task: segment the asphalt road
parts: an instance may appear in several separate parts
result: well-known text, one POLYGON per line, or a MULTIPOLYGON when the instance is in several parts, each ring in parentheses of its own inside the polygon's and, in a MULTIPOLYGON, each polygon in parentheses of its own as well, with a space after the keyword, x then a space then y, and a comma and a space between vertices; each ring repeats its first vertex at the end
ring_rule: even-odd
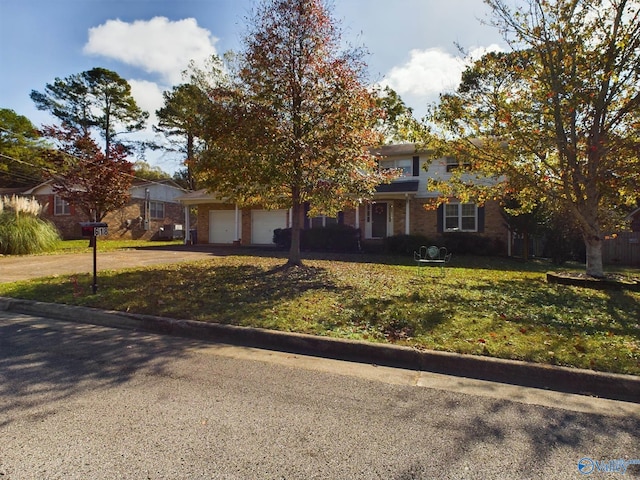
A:
MULTIPOLYGON (((588 468, 611 461, 640 459, 640 407, 635 404, 505 386, 417 372, 207 343, 193 340, 0 312, 0 479, 376 479, 530 479, 620 478, 621 473, 580 474, 577 462, 588 468)), ((624 478, 640 478, 640 465, 630 465, 624 478)))

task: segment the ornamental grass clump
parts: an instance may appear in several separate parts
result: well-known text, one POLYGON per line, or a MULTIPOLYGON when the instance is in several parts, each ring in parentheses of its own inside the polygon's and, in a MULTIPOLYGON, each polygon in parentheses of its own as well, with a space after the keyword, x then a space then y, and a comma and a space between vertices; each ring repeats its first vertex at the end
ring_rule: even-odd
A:
POLYGON ((26 197, 14 196, 10 197, 0 197, 0 254, 6 254, 21 255, 39 253, 52 250, 60 239, 59 233, 54 225, 40 217, 43 208, 37 200, 26 197))

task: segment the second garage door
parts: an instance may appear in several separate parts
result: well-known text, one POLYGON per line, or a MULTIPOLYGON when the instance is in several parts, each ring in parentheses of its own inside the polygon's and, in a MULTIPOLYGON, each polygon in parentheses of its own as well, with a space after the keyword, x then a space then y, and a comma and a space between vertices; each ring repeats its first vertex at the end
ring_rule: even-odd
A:
POLYGON ((273 231, 278 228, 286 228, 287 220, 287 210, 252 210, 251 215, 251 243, 257 245, 268 245, 273 244, 273 231))

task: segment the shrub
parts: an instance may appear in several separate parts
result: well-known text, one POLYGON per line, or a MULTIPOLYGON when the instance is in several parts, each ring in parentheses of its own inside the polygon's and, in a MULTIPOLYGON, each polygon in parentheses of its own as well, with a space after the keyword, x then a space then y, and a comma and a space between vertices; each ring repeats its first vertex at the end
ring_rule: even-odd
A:
POLYGON ((476 234, 462 233, 453 233, 451 234, 443 234, 440 241, 439 246, 445 246, 449 252, 460 254, 465 254, 485 256, 491 256, 498 255, 504 252, 504 243, 490 237, 481 236, 476 234))
MULTIPOLYGON (((313 251, 350 252, 359 251, 360 245, 360 231, 350 226, 337 224, 324 227, 319 227, 301 230, 301 250, 313 251)), ((291 228, 274 230, 273 242, 280 248, 285 249, 289 249, 291 245, 291 228)))
POLYGON ((384 248, 387 253, 405 255, 413 255, 413 252, 418 251, 421 246, 430 246, 438 243, 438 242, 421 235, 412 235, 400 234, 384 238, 384 248))
POLYGON ((550 258, 554 264, 561 265, 567 261, 573 260, 582 262, 586 262, 586 249, 584 241, 579 231, 574 222, 568 220, 566 215, 554 214, 547 226, 546 241, 543 256, 550 258))
POLYGON ((406 255, 412 255, 414 251, 418 251, 421 246, 428 246, 435 245, 440 247, 445 246, 449 252, 457 254, 469 254, 485 256, 489 256, 498 255, 504 252, 504 244, 495 239, 474 234, 457 233, 453 234, 444 234, 436 238, 430 238, 419 235, 394 235, 385 239, 385 252, 406 255))
POLYGON ((20 255, 44 252, 53 249, 55 245, 60 239, 59 233, 54 225, 38 216, 41 212, 42 208, 37 201, 29 198, 12 196, 0 198, 0 254, 13 254, 20 255))

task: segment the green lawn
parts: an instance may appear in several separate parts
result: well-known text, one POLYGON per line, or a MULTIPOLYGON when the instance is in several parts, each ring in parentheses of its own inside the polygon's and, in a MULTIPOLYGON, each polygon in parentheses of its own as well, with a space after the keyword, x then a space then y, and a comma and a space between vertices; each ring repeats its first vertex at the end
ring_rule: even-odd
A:
MULTIPOLYGON (((179 240, 167 241, 131 240, 104 240, 98 237, 97 250, 102 252, 127 249, 132 248, 158 247, 172 245, 182 245, 183 241, 179 240)), ((77 240, 62 240, 58 241, 53 250, 47 252, 47 254, 83 253, 93 250, 89 245, 89 238, 77 240)))
MULTIPOLYGON (((98 295, 91 295, 90 275, 60 277, 0 285, 0 295, 166 316, 378 342, 387 342, 423 348, 484 355, 640 375, 640 293, 627 291, 602 291, 546 284, 545 273, 552 266, 540 262, 522 263, 512 260, 457 256, 442 277, 438 267, 416 268, 409 259, 362 255, 307 259, 303 269, 282 270, 283 258, 253 255, 241 250, 238 255, 222 256, 211 260, 168 266, 100 273, 98 295)), ((626 273, 637 275, 637 270, 626 273)))

